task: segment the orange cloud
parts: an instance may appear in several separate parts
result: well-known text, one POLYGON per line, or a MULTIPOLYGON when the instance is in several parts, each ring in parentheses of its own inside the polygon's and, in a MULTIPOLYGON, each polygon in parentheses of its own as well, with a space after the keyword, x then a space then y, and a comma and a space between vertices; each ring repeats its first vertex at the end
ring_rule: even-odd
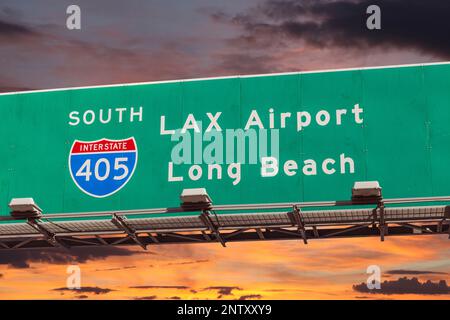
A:
MULTIPOLYGON (((322 299, 387 298, 376 294, 362 294, 354 291, 352 286, 367 280, 366 268, 373 264, 380 266, 383 273, 383 280, 394 280, 400 277, 386 272, 399 269, 422 270, 446 273, 450 272, 450 244, 446 236, 424 236, 420 237, 388 237, 384 243, 377 238, 340 239, 311 241, 307 246, 300 241, 230 243, 226 249, 216 244, 152 246, 150 255, 137 252, 127 255, 105 257, 104 259, 79 262, 58 261, 54 263, 30 262, 30 268, 24 269, 3 266, 0 270, 0 299, 71 299, 75 298, 104 299, 137 299, 141 298, 166 299, 178 297, 182 299, 238 299, 242 298, 285 299, 322 299), (80 265, 82 287, 104 289, 102 294, 84 291, 53 290, 66 287, 67 267, 71 262, 80 265)), ((417 274, 422 279, 447 280, 449 274, 417 274)), ((430 298, 426 295, 394 295, 389 298, 430 298)), ((449 298, 444 295, 433 298, 449 298)))

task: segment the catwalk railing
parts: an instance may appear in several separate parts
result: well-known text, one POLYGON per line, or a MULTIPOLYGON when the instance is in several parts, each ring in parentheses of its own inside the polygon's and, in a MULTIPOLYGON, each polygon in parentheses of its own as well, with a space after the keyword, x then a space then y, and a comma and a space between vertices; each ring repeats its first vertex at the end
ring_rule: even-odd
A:
POLYGON ((145 249, 150 245, 165 244, 208 243, 215 242, 225 246, 227 242, 277 240, 299 240, 305 243, 315 239, 324 239, 377 236, 383 241, 386 236, 450 234, 450 197, 431 197, 425 198, 384 199, 372 204, 365 204, 349 201, 337 201, 231 205, 213 205, 205 209, 166 208, 142 210, 112 211, 54 214, 46 214, 39 219, 15 220, 11 217, 0 217, 0 250, 10 250, 30 248, 43 248, 60 247, 68 249, 73 247, 131 245, 138 245, 145 249))

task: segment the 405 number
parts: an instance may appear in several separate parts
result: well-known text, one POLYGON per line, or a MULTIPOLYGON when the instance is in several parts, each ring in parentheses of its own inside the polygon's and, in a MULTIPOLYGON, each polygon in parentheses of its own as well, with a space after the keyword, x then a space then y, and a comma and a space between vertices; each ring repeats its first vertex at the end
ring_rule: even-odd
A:
POLYGON ((128 176, 129 172, 128 166, 125 164, 129 161, 127 157, 120 157, 115 159, 111 171, 111 165, 110 161, 106 158, 101 158, 97 159, 93 165, 91 159, 87 159, 81 166, 76 173, 76 177, 84 177, 85 181, 90 181, 92 174, 94 174, 95 179, 99 181, 103 181, 109 178, 112 173, 113 175, 113 180, 119 181, 124 179, 128 176))

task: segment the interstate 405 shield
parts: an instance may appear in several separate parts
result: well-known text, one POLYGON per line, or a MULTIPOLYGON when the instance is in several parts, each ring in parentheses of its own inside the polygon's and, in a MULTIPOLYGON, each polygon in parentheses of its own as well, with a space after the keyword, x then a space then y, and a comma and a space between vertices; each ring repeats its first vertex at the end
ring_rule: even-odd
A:
POLYGON ((123 188, 131 178, 136 167, 138 155, 137 146, 134 137, 122 140, 118 140, 102 139, 94 141, 83 141, 75 140, 72 146, 69 157, 69 167, 72 178, 79 189, 90 196, 99 198, 106 197, 113 194, 123 188))

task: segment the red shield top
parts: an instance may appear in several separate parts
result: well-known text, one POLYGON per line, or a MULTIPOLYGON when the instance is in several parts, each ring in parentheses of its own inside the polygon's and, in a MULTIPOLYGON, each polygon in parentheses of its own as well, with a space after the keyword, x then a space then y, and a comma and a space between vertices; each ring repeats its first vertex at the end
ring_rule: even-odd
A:
POLYGON ((136 147, 135 142, 133 138, 130 138, 126 140, 113 140, 103 139, 91 142, 75 141, 72 148, 71 153, 74 154, 88 153, 113 152, 136 151, 136 147))

